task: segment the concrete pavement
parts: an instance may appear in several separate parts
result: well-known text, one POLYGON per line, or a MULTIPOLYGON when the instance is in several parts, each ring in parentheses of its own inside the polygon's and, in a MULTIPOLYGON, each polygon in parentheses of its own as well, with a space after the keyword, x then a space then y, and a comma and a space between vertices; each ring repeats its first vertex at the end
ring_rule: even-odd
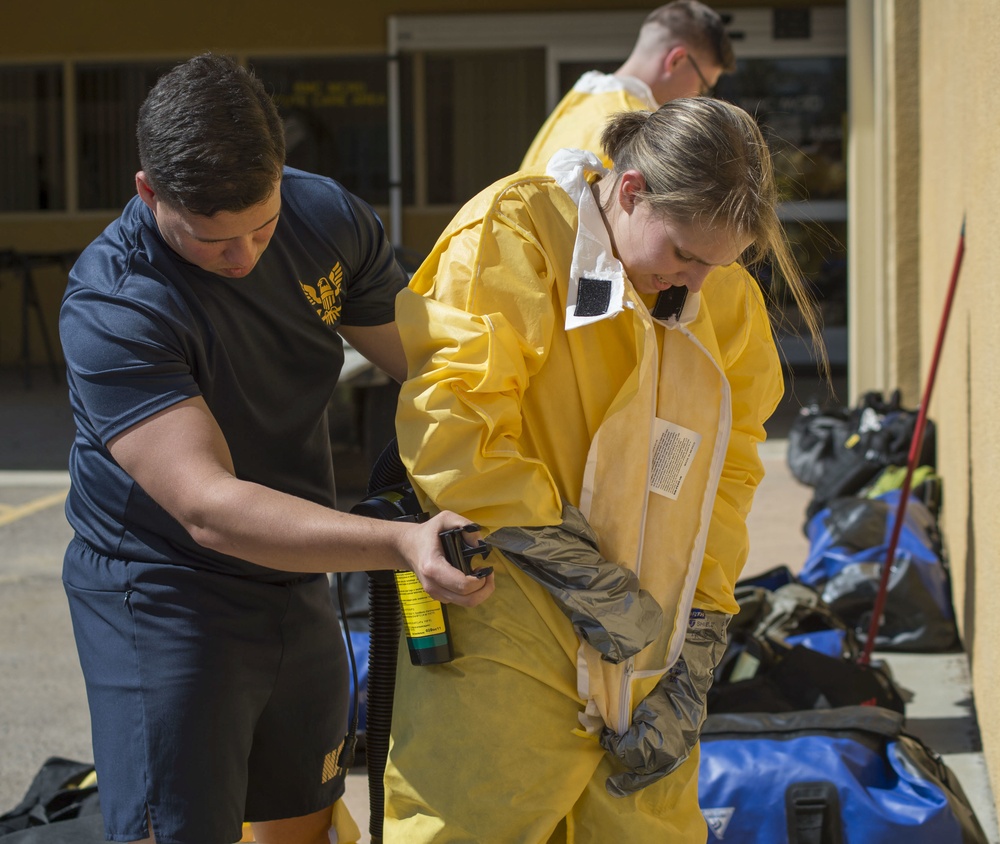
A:
POLYGON ((69 484, 65 472, 0 472, 0 748, 0 813, 12 809, 24 795, 32 777, 48 756, 61 756, 84 761, 92 761, 89 720, 82 676, 75 651, 67 606, 60 579, 62 554, 72 534, 60 508, 69 484))

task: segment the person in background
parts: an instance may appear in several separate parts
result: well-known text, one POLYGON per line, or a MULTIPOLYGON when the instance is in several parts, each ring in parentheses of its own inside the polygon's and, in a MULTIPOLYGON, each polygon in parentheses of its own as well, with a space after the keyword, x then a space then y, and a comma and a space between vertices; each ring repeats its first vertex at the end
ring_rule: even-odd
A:
POLYGON ((410 568, 434 598, 472 608, 490 596, 493 580, 465 576, 446 562, 437 533, 468 522, 447 511, 420 526, 370 519, 337 512, 327 411, 345 355, 342 338, 397 380, 405 375, 405 360, 393 316, 393 300, 407 280, 372 209, 333 180, 284 167, 285 141, 279 113, 258 79, 227 57, 206 54, 182 63, 161 77, 140 108, 137 131, 141 169, 135 176, 137 194, 72 268, 59 317, 76 432, 70 458, 71 488, 65 509, 75 534, 65 554, 63 577, 87 690, 105 833, 109 840, 196 844, 240 841, 244 820, 252 822, 256 841, 295 844, 357 841, 358 829, 342 806, 349 687, 343 639, 325 572, 410 568))
MULTIPOLYGON (((651 110, 676 98, 710 94, 722 73, 735 71, 734 53, 722 19, 714 10, 696 0, 676 0, 652 11, 642 24, 630 57, 611 75, 592 70, 583 75, 557 106, 540 129, 521 164, 521 170, 544 170, 551 155, 561 148, 579 148, 589 150, 603 157, 600 142, 601 133, 608 118, 618 111, 651 110)), ((610 167, 610 161, 604 157, 604 164, 610 167)))
POLYGON ((508 843, 704 842, 708 832, 698 806, 698 740, 713 672, 725 649, 728 618, 738 610, 733 589, 747 555, 747 518, 763 469, 756 449, 783 391, 781 368, 760 290, 740 264, 771 258, 818 336, 814 305, 805 290, 776 213, 777 195, 769 150, 753 118, 729 103, 699 96, 614 115, 600 139, 615 167, 609 172, 592 152, 570 149, 555 153, 545 174, 521 171, 493 185, 464 205, 397 300, 396 316, 409 365, 396 414, 400 454, 425 508, 462 511, 488 534, 497 590, 475 613, 458 606, 450 614, 456 659, 438 667, 398 664, 391 749, 386 770, 385 841, 508 843))

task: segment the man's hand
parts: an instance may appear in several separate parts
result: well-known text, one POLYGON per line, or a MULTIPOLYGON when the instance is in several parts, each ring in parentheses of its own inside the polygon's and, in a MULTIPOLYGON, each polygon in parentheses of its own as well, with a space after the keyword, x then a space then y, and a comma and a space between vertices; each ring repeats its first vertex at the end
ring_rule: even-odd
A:
MULTIPOLYGON (((443 603, 452 603, 468 607, 474 607, 486 600, 494 592, 495 580, 493 573, 483 578, 466 575, 449 563, 443 552, 440 533, 453 528, 465 528, 469 521, 450 511, 444 511, 426 522, 416 525, 408 532, 405 544, 400 551, 428 594, 443 603)), ((463 532, 467 544, 475 546, 482 538, 478 531, 463 532)))

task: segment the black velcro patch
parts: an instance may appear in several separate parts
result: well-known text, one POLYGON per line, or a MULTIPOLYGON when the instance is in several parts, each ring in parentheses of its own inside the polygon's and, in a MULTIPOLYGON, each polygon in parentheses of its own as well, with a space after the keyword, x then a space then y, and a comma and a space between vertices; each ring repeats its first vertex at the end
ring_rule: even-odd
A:
POLYGON ((672 318, 679 320, 683 311, 688 293, 688 288, 684 286, 672 286, 660 292, 651 311, 653 318, 665 322, 672 318))
POLYGON ((609 307, 612 285, 610 280, 581 277, 578 283, 577 301, 574 313, 575 317, 585 317, 596 316, 606 313, 609 307))

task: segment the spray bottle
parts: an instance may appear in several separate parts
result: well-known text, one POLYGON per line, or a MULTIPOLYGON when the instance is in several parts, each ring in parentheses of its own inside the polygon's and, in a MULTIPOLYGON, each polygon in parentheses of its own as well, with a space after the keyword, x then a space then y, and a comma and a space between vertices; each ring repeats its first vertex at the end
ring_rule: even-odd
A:
MULTIPOLYGON (((450 662, 454 657, 446 606, 426 593, 413 571, 397 571, 393 573, 398 594, 409 655, 413 665, 424 666, 450 662)), ((430 516, 420 510, 416 498, 408 484, 401 484, 381 491, 351 508, 354 514, 396 521, 425 522, 430 516)), ((461 537, 462 532, 479 530, 477 525, 441 532, 442 550, 449 563, 469 575, 484 577, 492 573, 492 566, 472 570, 471 560, 478 555, 487 556, 491 548, 482 541, 476 546, 466 546, 461 537)))

